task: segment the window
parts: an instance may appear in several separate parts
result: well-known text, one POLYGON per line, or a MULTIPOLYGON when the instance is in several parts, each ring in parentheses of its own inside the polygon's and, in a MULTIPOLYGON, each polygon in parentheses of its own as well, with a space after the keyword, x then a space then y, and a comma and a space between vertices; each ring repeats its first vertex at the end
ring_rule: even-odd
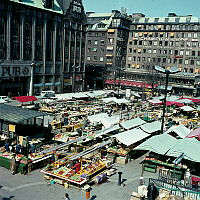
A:
POLYGON ((200 51, 198 51, 198 56, 200 56, 200 51))
POLYGON ((182 50, 180 50, 179 55, 183 55, 184 53, 184 51, 182 50))
POLYGON ((104 60, 104 58, 102 57, 100 57, 100 62, 103 62, 104 60))
POLYGON ((191 67, 190 69, 190 73, 193 73, 194 71, 191 67))
POLYGON ((94 42, 95 45, 98 45, 98 41, 96 39, 94 42))
MULTIPOLYGON (((41 20, 39 19, 37 19, 36 23, 35 44, 36 44, 35 48, 35 52, 36 60, 42 60, 43 56, 42 57, 43 53, 43 27, 41 23, 41 20)), ((65 57, 68 57, 68 46, 69 46, 67 42, 65 44, 65 53, 67 53, 67 56, 65 57)))
POLYGON ((139 41, 139 45, 142 45, 142 41, 139 41))
POLYGON ((0 16, 0 59, 5 59, 6 57, 6 21, 5 17, 1 16, 3 17, 0 16))
POLYGON ((193 38, 197 38, 198 37, 197 33, 194 33, 193 36, 193 38))
POLYGON ((91 45, 92 43, 92 41, 90 40, 88 40, 88 44, 91 45))
POLYGON ((151 48, 150 50, 149 48, 148 53, 151 54, 152 52, 151 48))
POLYGON ((132 53, 132 48, 129 48, 129 53, 132 53))
POLYGON ((190 55, 190 51, 186 50, 188 51, 185 51, 185 55, 188 56, 190 55))
POLYGON ((149 45, 152 45, 152 41, 149 41, 149 45))
POLYGON ((18 15, 14 13, 13 16, 13 18, 11 22, 12 31, 11 34, 11 55, 12 59, 17 60, 20 58, 20 20, 18 15))
POLYGON ((153 49, 153 54, 156 54, 157 50, 155 49, 153 49))
POLYGON ((192 43, 192 47, 196 47, 197 46, 197 42, 193 41, 192 43))
POLYGON ((192 56, 195 56, 196 54, 196 52, 194 51, 192 51, 192 56))
POLYGON ((168 46, 168 41, 165 41, 164 44, 164 46, 168 46))
POLYGON ((192 34, 190 33, 188 33, 188 38, 191 38, 192 36, 192 34))
POLYGON ((165 50, 162 52, 166 55, 167 54, 167 50, 165 50))
POLYGON ((185 60, 185 64, 188 65, 189 63, 189 61, 187 60, 185 60))
POLYGON ((163 58, 163 63, 166 63, 166 58, 163 58))
POLYGON ((97 61, 97 56, 94 56, 94 61, 97 61))
POLYGON ((134 41, 134 45, 137 45, 137 42, 139 41, 135 40, 134 41))
POLYGON ((199 67, 200 63, 200 60, 197 60, 197 64, 199 67))
POLYGON ((190 64, 193 65, 194 65, 194 60, 190 60, 190 64))
POLYGON ((156 41, 154 41, 153 44, 155 46, 157 46, 158 42, 156 41))
POLYGON ((89 57, 88 55, 87 60, 90 61, 91 59, 90 55, 89 57))
POLYGON ((191 45, 190 41, 189 43, 188 41, 186 44, 186 47, 190 47, 191 45))
POLYGON ((159 41, 159 46, 162 46, 162 41, 159 41))
POLYGON ((181 59, 179 59, 179 64, 182 64, 183 60, 181 59))
POLYGON ((174 55, 178 55, 178 50, 175 50, 174 53, 174 55))
POLYGON ((143 49, 143 53, 146 53, 146 49, 143 49))
POLYGON ((93 48, 93 52, 97 52, 97 48, 93 48))
POLYGON ((132 59, 133 58, 129 56, 128 59, 128 61, 131 61, 132 59))

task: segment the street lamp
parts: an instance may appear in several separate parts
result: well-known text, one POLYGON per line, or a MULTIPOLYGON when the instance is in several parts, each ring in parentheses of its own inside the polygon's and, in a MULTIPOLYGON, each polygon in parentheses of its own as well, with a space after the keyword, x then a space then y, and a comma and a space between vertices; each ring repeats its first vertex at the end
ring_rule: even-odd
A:
POLYGON ((31 70, 30 77, 31 75, 30 79, 30 83, 29 92, 29 96, 32 96, 33 94, 33 68, 35 67, 35 63, 31 63, 30 67, 31 65, 31 70))
POLYGON ((174 67, 171 67, 171 69, 165 69, 161 67, 156 65, 155 67, 154 65, 154 69, 159 72, 165 74, 166 74, 166 81, 164 94, 163 109, 162 121, 161 128, 161 134, 163 133, 164 125, 165 116, 166 108, 166 104, 167 92, 168 84, 169 76, 170 74, 174 74, 179 72, 178 68, 174 67))
POLYGON ((72 68, 72 74, 73 72, 72 76, 73 74, 72 79, 72 93, 76 92, 75 91, 75 77, 76 69, 80 69, 80 66, 73 65, 72 68))

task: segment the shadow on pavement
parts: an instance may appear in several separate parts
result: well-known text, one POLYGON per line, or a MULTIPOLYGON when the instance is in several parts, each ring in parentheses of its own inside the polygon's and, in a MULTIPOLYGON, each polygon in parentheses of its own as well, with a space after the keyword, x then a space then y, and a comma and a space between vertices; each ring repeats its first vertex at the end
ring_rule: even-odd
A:
POLYGON ((15 196, 11 196, 9 197, 5 197, 0 200, 10 200, 15 196))
POLYGON ((89 199, 91 200, 95 200, 97 196, 95 195, 94 195, 89 199))

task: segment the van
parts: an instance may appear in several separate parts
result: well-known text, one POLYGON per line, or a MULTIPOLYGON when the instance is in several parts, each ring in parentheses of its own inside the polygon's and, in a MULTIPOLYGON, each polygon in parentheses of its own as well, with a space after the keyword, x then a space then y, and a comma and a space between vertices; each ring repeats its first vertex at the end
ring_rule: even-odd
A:
POLYGON ((55 91, 41 91, 41 94, 39 94, 43 97, 51 97, 55 96, 55 91))
POLYGON ((0 100, 5 100, 5 101, 9 100, 8 96, 0 96, 0 100))

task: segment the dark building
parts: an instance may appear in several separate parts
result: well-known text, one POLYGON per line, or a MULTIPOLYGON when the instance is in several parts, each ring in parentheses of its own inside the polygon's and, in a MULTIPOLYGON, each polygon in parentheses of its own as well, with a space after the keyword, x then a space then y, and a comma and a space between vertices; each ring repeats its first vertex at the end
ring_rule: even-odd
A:
MULTIPOLYGON (((72 90, 72 84, 76 85, 76 76, 84 77, 84 61, 85 23, 85 16, 83 7, 80 0, 69 0, 65 1, 59 0, 34 0, 30 1, 20 0, 12 0, 8 1, 4 0, 0 0, 0 58, 1 62, 0 67, 0 95, 24 95, 30 92, 32 83, 31 80, 33 77, 33 94, 38 94, 43 90, 53 90, 58 93, 66 90, 72 90), (75 67, 72 66, 80 66, 78 74, 73 75, 72 71, 75 67), (32 68, 33 66, 33 75, 31 74, 32 68)), ((77 84, 78 90, 83 90, 83 82, 81 77, 77 84)))
POLYGON ((121 70, 124 65, 125 67, 126 57, 126 51, 128 38, 129 28, 131 21, 129 16, 125 13, 123 13, 117 10, 113 10, 112 13, 87 13, 87 22, 88 26, 87 31, 86 56, 86 69, 91 70, 89 71, 95 70, 99 67, 103 73, 99 73, 97 78, 93 76, 89 77, 86 77, 86 81, 90 84, 93 80, 93 84, 87 86, 90 87, 95 88, 99 81, 103 82, 107 77, 111 77, 116 78, 116 75, 120 69, 121 70))
MULTIPOLYGON (((149 76, 153 75, 152 67, 155 65, 159 65, 168 69, 174 66, 178 68, 180 72, 170 76, 169 85, 172 86, 172 91, 177 94, 192 94, 196 95, 198 88, 194 89, 197 84, 198 86, 197 79, 200 73, 200 19, 191 15, 185 16, 178 16, 171 12, 167 17, 144 17, 144 15, 133 15, 133 19, 130 28, 127 51, 127 56, 126 69, 124 74, 124 78, 128 79, 144 81, 149 81, 149 76)), ((159 75, 160 77, 156 81, 159 85, 161 80, 165 81, 164 75, 159 75)))

